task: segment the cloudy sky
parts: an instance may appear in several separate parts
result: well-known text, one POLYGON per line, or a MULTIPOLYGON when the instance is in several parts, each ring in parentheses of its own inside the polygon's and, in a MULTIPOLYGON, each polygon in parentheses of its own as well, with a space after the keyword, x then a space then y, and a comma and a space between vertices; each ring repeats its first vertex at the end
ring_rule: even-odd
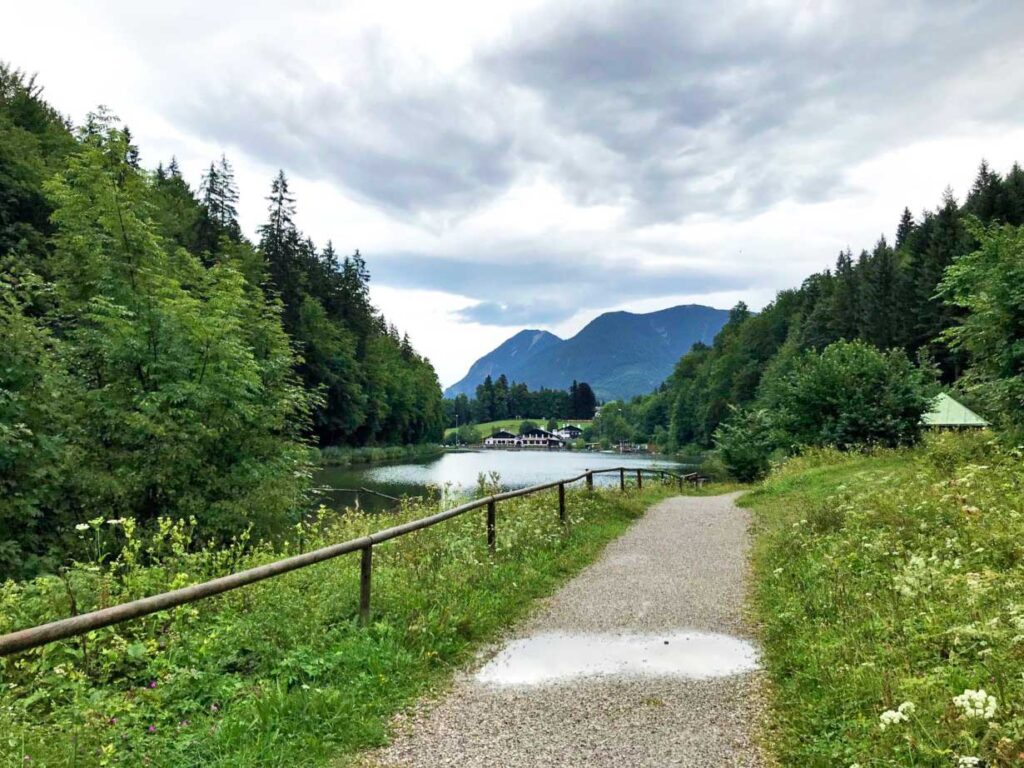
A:
POLYGON ((64 2, 0 0, 0 58, 37 74, 53 104, 77 121, 99 104, 108 105, 131 127, 149 166, 175 155, 194 184, 205 165, 224 151, 237 169, 242 225, 250 235, 263 219, 270 178, 283 167, 293 181, 302 229, 320 243, 330 238, 339 250, 361 249, 371 268, 375 301, 433 361, 445 385, 459 378, 474 359, 522 327, 541 327, 568 336, 605 309, 646 311, 693 301, 726 308, 742 298, 755 307, 833 261, 839 249, 868 247, 883 233, 890 237, 901 209, 934 207, 948 184, 962 199, 983 156, 1000 172, 1024 157, 1024 2, 853 2, 512 2, 210 2, 64 2))

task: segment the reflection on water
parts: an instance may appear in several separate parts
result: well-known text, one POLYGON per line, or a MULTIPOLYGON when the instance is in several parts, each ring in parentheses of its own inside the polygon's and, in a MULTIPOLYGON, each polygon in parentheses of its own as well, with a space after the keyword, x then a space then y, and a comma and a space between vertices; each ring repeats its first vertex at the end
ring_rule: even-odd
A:
POLYGON ((661 634, 633 635, 546 633, 512 641, 478 672, 476 678, 480 682, 498 685, 534 685, 582 677, 616 675, 625 676, 680 677, 699 679, 728 676, 757 669, 757 650, 747 641, 727 635, 694 631, 661 634))
MULTIPOLYGON (((692 471, 693 467, 642 455, 626 455, 571 451, 514 451, 486 450, 447 453, 437 458, 421 462, 359 467, 327 467, 317 473, 315 485, 335 488, 356 489, 365 487, 398 497, 424 495, 430 487, 443 488, 450 484, 455 492, 469 492, 475 490, 479 473, 498 472, 503 489, 513 489, 574 476, 587 470, 621 466, 630 467, 655 467, 678 471, 692 471)), ((374 511, 394 508, 394 501, 360 493, 360 506, 374 511)), ((328 492, 325 501, 328 505, 340 508, 354 504, 354 494, 347 492, 328 492)), ((595 475, 595 484, 618 484, 617 474, 595 475)))

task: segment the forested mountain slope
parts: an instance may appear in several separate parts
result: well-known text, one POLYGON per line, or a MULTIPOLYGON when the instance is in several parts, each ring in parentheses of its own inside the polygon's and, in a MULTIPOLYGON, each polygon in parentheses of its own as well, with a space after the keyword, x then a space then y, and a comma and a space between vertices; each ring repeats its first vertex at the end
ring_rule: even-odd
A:
POLYGON ((524 330, 472 365, 466 377, 446 391, 447 398, 462 394, 472 395, 488 374, 494 377, 504 374, 509 380, 525 384, 534 389, 546 388, 565 389, 574 380, 587 381, 601 400, 628 398, 652 391, 664 381, 681 355, 697 342, 710 343, 728 317, 727 311, 699 305, 683 305, 645 314, 618 311, 602 314, 589 323, 576 335, 566 340, 548 334, 526 354, 520 352, 523 342, 542 332, 524 330))

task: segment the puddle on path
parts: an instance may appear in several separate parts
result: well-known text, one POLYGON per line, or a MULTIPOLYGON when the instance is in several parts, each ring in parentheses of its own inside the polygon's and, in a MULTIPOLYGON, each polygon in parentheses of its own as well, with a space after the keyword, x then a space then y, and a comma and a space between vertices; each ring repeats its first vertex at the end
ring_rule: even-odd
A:
POLYGON ((544 633, 510 642, 476 674, 477 681, 497 685, 534 685, 589 676, 619 675, 626 676, 679 677, 698 679, 727 676, 752 670, 757 667, 757 651, 750 642, 727 635, 690 631, 645 635, 621 634, 544 633))

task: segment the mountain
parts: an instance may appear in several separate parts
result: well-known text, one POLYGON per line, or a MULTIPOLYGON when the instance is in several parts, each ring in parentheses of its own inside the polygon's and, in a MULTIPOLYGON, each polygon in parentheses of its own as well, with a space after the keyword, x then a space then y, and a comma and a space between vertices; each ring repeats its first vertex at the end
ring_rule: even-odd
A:
POLYGON ((523 330, 474 363, 464 378, 446 390, 446 398, 463 393, 473 397, 476 387, 488 375, 496 378, 503 372, 510 381, 525 382, 532 390, 544 387, 565 389, 575 380, 589 382, 600 400, 625 399, 654 390, 665 380, 680 357, 696 342, 710 343, 728 318, 728 311, 700 305, 682 305, 646 314, 638 314, 622 311, 605 313, 594 319, 573 337, 565 340, 545 331, 523 330))
POLYGON ((540 330, 523 330, 511 337, 496 348, 473 363, 465 377, 447 390, 444 396, 451 397, 461 393, 474 396, 476 387, 489 375, 496 379, 503 373, 511 379, 537 354, 565 342, 554 334, 540 330))

